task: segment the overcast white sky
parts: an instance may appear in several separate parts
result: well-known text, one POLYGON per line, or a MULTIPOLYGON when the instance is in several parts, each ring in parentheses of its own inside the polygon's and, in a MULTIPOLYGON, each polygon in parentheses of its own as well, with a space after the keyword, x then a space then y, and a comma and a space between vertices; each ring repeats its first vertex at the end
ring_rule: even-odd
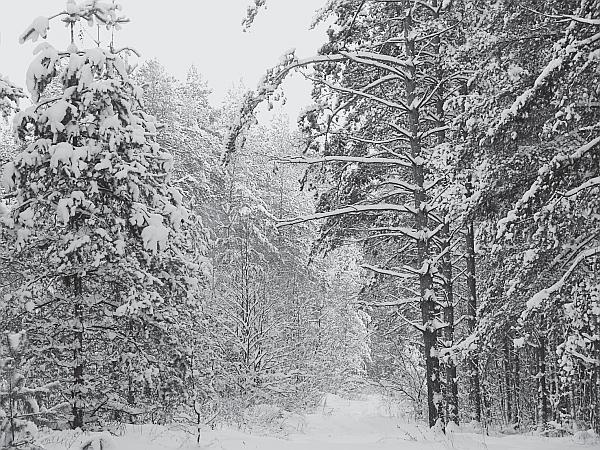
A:
MULTIPOLYGON (((242 79, 247 87, 254 87, 265 69, 277 63, 279 56, 291 48, 296 48, 300 56, 313 54, 325 38, 324 30, 310 31, 309 27, 316 10, 323 4, 325 0, 269 0, 267 10, 262 10, 251 30, 243 33, 241 23, 250 0, 120 0, 124 15, 132 19, 116 37, 117 46, 131 46, 141 52, 143 58, 156 58, 176 77, 183 78, 190 65, 195 63, 214 91, 214 100, 218 101, 227 89, 242 79)), ((0 0, 0 72, 19 85, 24 86, 25 74, 36 43, 18 44, 18 37, 35 17, 51 15, 64 9, 67 0, 0 0)), ((308 102, 307 87, 297 79, 288 84, 289 111, 292 115, 300 104, 308 102)), ((68 38, 61 21, 55 21, 51 26, 48 41, 58 48, 66 48, 68 38)), ((93 46, 89 39, 86 46, 93 46)), ((93 34, 93 29, 84 27, 93 34)))

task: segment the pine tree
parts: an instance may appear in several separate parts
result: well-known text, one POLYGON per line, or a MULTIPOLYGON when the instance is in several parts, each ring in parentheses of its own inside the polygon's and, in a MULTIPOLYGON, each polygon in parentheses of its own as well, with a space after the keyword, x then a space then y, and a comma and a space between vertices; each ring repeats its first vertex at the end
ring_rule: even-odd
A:
POLYGON ((501 368, 483 377, 492 411, 504 410, 504 418, 514 424, 534 422, 545 428, 552 422, 594 421, 592 410, 597 407, 597 348, 590 337, 597 334, 595 309, 596 287, 594 265, 598 255, 597 222, 591 219, 597 209, 598 139, 598 75, 598 2, 594 1, 519 2, 520 12, 513 15, 517 2, 506 2, 497 9, 479 9, 475 3, 469 4, 470 14, 481 18, 471 22, 467 43, 458 50, 465 65, 474 70, 465 99, 464 130, 468 136, 474 171, 475 199, 474 215, 478 226, 478 243, 482 250, 478 271, 479 277, 488 288, 482 295, 481 319, 476 333, 480 339, 480 361, 487 366, 504 361, 501 368), (581 401, 575 385, 585 383, 589 398, 581 401))
MULTIPOLYGON (((67 51, 59 51, 46 42, 40 45, 28 72, 27 83, 34 105, 17 115, 16 124, 24 149, 5 169, 4 182, 15 199, 9 217, 2 220, 12 231, 14 255, 31 263, 12 299, 23 308, 22 326, 28 333, 36 358, 51 367, 46 376, 70 379, 63 393, 71 400, 71 427, 82 428, 105 410, 121 413, 137 413, 130 408, 140 403, 138 397, 144 393, 149 400, 164 399, 170 389, 184 390, 185 367, 174 364, 180 343, 178 333, 188 319, 185 312, 200 302, 200 280, 187 237, 195 229, 180 192, 170 184, 173 157, 156 143, 156 121, 142 110, 142 92, 131 80, 122 50, 97 48, 78 50, 73 36, 67 51), (43 91, 52 82, 60 83, 59 95, 46 98, 43 91)), ((68 2, 66 10, 58 15, 72 30, 77 22, 86 21, 117 30, 126 20, 118 14, 120 6, 94 1, 68 2)), ((50 20, 38 17, 22 36, 22 41, 46 36, 50 20)))

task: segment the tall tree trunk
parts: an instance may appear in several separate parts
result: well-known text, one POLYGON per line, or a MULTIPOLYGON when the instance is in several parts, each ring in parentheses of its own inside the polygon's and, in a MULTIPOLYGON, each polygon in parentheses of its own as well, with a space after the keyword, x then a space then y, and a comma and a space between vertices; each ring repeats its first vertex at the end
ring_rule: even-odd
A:
MULTIPOLYGON (((444 347, 448 349, 454 345, 454 306, 453 283, 453 268, 451 246, 450 219, 450 213, 449 209, 443 209, 443 216, 444 222, 441 237, 441 274, 443 279, 444 301, 443 313, 446 326, 444 330, 444 347)), ((453 422, 458 424, 459 420, 458 409, 458 398, 457 367, 452 357, 446 357, 444 362, 445 382, 444 390, 445 418, 446 423, 453 422)), ((441 130, 436 133, 436 139, 438 146, 446 142, 446 135, 444 130, 445 120, 444 100, 445 90, 443 85, 437 91, 435 104, 437 120, 437 127, 441 130)), ((444 71, 441 59, 441 40, 439 35, 432 38, 437 59, 436 75, 440 83, 444 78, 444 71)), ((435 11, 433 15, 435 20, 439 19, 438 0, 433 0, 432 5, 435 11)))
MULTIPOLYGON (((439 314, 438 304, 434 290, 433 275, 433 269, 430 258, 430 240, 425 236, 428 230, 429 222, 428 212, 426 206, 428 199, 425 188, 425 174, 421 155, 420 124, 419 112, 418 108, 411 108, 408 113, 411 154, 413 161, 413 177, 416 188, 414 194, 415 214, 415 229, 423 235, 417 242, 417 265, 420 269, 419 277, 420 293, 420 305, 423 330, 424 355, 426 364, 427 401, 429 426, 434 427, 443 409, 441 390, 439 360, 437 340, 438 336, 436 325, 439 314)), ((411 13, 399 7, 399 13, 405 15, 404 24, 404 33, 406 57, 413 61, 416 56, 411 13)), ((406 101, 408 105, 413 105, 416 98, 416 67, 412 64, 408 69, 410 75, 406 80, 405 85, 406 101)))
MULTIPOLYGON (((592 366, 593 375, 593 381, 595 388, 592 402, 594 413, 593 419, 591 423, 597 435, 600 435, 600 340, 597 338, 593 345, 594 351, 593 353, 596 357, 596 364, 592 366)), ((596 330, 600 330, 600 317, 597 316, 596 323, 596 330)))
POLYGON ((577 420, 576 399, 577 398, 576 393, 576 387, 579 383, 578 384, 579 378, 577 374, 576 374, 571 385, 569 389, 569 408, 571 419, 573 421, 577 420))
POLYGON ((546 370, 546 338, 544 337, 545 331, 544 327, 545 319, 542 315, 538 341, 539 345, 537 349, 538 373, 537 372, 538 388, 538 419, 540 427, 545 427, 548 421, 548 396, 546 370))
MULTIPOLYGON (((446 325, 444 329, 444 347, 449 348, 454 344, 454 306, 453 283, 453 271, 451 254, 450 249, 451 244, 450 239, 450 230, 449 223, 445 222, 442 234, 443 243, 441 251, 446 253, 442 259, 442 266, 441 268, 445 298, 444 309, 444 321, 446 325)), ((444 397, 446 417, 446 423, 454 422, 458 425, 459 420, 458 409, 458 395, 457 372, 456 365, 452 357, 447 357, 444 362, 445 376, 444 397)))
POLYGON ((84 379, 83 339, 84 337, 84 319, 82 299, 82 282, 81 275, 76 275, 71 278, 74 296, 74 315, 75 319, 74 332, 73 361, 74 359, 73 376, 72 401, 72 413, 73 417, 72 426, 73 429, 79 428, 84 429, 84 401, 83 397, 84 379))
MULTIPOLYGON (((130 358, 127 363, 128 382, 127 401, 128 405, 135 406, 135 398, 133 378, 132 367, 132 362, 133 362, 130 358)), ((128 325, 128 333, 131 339, 135 338, 134 337, 134 328, 133 321, 130 317, 128 325)), ((132 348, 132 344, 128 344, 130 345, 129 351, 132 355, 135 351, 135 348, 132 348)), ((134 416, 130 415, 130 420, 133 424, 133 417, 134 416)))
MULTIPOLYGON (((475 248, 475 236, 473 219, 469 219, 465 227, 466 267, 466 275, 468 292, 467 313, 467 333, 472 334, 475 330, 476 325, 477 303, 476 269, 475 248)), ((471 352, 467 358, 467 362, 469 382, 469 396, 471 407, 471 419, 481 423, 481 399, 480 388, 479 365, 478 356, 476 352, 471 352)), ((472 182, 470 176, 465 185, 467 197, 471 197, 473 193, 472 182)))
POLYGON ((519 350, 515 347, 513 357, 513 407, 513 423, 519 425, 521 421, 520 416, 520 372, 519 374, 520 369, 519 350))
POLYGON ((508 342, 508 338, 505 338, 503 346, 504 362, 504 373, 505 397, 505 401, 506 423, 510 425, 512 422, 512 396, 511 375, 511 371, 510 348, 508 342))

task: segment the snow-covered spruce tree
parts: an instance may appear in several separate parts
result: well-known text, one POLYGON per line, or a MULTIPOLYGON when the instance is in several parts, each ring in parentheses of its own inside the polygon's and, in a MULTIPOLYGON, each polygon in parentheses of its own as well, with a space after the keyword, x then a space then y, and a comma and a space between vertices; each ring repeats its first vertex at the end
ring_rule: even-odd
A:
MULTIPOLYGON (((180 361, 178 330, 185 327, 189 311, 199 300, 198 268, 189 252, 189 218, 181 193, 170 184, 172 157, 156 143, 156 122, 141 109, 141 90, 132 83, 121 50, 97 48, 79 51, 73 39, 66 52, 58 50, 47 43, 40 44, 27 74, 27 84, 34 105, 17 115, 16 126, 24 145, 20 154, 4 168, 4 183, 15 199, 11 212, 2 222, 13 231, 13 253, 23 260, 34 262, 10 300, 22 307, 21 327, 26 330, 38 361, 47 368, 39 377, 65 380, 63 394, 70 402, 72 428, 83 427, 107 409, 115 414, 140 412, 124 406, 136 406, 143 394, 148 401, 162 400, 170 389, 183 390, 187 366, 180 361), (44 88, 54 81, 60 83, 60 95, 44 98, 44 88)), ((78 4, 70 0, 65 11, 58 14, 71 30, 78 21, 97 22, 113 30, 126 20, 118 15, 119 6, 90 0, 78 4)), ((21 41, 47 36, 49 19, 37 18, 22 36, 21 41)))

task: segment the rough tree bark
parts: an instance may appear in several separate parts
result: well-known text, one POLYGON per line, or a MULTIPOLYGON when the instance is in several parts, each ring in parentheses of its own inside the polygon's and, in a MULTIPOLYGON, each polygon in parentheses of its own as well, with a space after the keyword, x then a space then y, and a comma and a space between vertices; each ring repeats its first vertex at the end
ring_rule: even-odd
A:
MULTIPOLYGON (((408 112, 408 130, 410 134, 410 148, 413 161, 413 177, 416 188, 414 193, 415 219, 415 231, 422 233, 423 237, 417 241, 417 266, 421 268, 419 274, 420 298, 420 305, 423 328, 424 355, 426 364, 427 402, 428 410, 429 426, 433 427, 438 420, 443 409, 441 390, 440 375, 439 353, 437 344, 438 334, 436 324, 439 314, 439 307, 434 290, 433 275, 433 269, 430 259, 430 241, 424 236, 429 228, 429 220, 427 206, 428 198, 425 187, 425 176, 423 164, 420 131, 419 108, 412 107, 408 112)), ((401 15, 405 13, 404 26, 405 52, 408 59, 414 61, 416 56, 412 14, 401 11, 401 15)), ((408 68, 409 75, 406 79, 405 84, 406 104, 414 105, 416 94, 416 67, 411 63, 408 68)))
MULTIPOLYGON (((441 234, 441 269, 443 292, 444 292, 443 311, 445 326, 443 334, 444 340, 444 347, 448 350, 454 343, 454 316, 453 266, 450 221, 450 209, 445 209, 443 214, 444 222, 441 234)), ((457 367, 451 356, 446 356, 443 363, 445 375, 444 386, 445 423, 453 422, 459 424, 458 400, 457 367)), ((433 38, 434 57, 437 64, 436 71, 437 80, 441 84, 436 94, 435 105, 438 131, 436 135, 437 144, 440 145, 446 142, 446 134, 444 130, 445 122, 444 97, 446 90, 442 82, 445 76, 441 56, 441 39, 439 35, 433 38)), ((437 0, 432 0, 432 6, 434 10, 433 19, 437 20, 440 16, 437 0)))
POLYGON ((538 425, 544 429, 548 421, 548 394, 546 372, 546 342, 544 325, 545 323, 545 319, 542 314, 541 321, 541 325, 538 334, 537 360, 538 371, 537 375, 538 387, 538 425))
MULTIPOLYGON (((469 219, 466 224, 465 229, 465 243, 466 251, 465 255, 466 263, 466 276, 468 293, 467 312, 467 330, 470 335, 475 331, 477 316, 477 296, 476 273, 475 240, 475 230, 473 220, 469 219)), ((469 398, 471 406, 471 419, 481 423, 481 399, 479 369, 479 361, 477 353, 471 352, 467 360, 467 367, 469 379, 469 398)), ((467 198, 473 196, 473 188, 470 176, 465 185, 467 198)))
POLYGON ((74 300, 74 313, 75 321, 73 329, 74 333, 73 354, 73 359, 74 363, 73 372, 72 405, 72 409, 73 419, 71 424, 73 429, 84 429, 84 402, 83 398, 84 378, 84 364, 83 351, 84 329, 84 308, 82 296, 83 291, 81 275, 73 275, 70 280, 73 288, 74 300))
POLYGON ((512 369, 513 377, 513 412, 512 416, 514 424, 520 424, 521 420, 520 415, 520 382, 521 384, 520 375, 520 366, 519 351, 516 347, 513 354, 513 371, 512 369))
POLYGON ((504 339, 503 349, 504 361, 503 373, 504 372, 504 380, 505 390, 504 388, 505 396, 505 400, 506 424, 512 424, 512 392, 513 390, 511 384, 511 367, 510 350, 508 341, 508 337, 504 339))

